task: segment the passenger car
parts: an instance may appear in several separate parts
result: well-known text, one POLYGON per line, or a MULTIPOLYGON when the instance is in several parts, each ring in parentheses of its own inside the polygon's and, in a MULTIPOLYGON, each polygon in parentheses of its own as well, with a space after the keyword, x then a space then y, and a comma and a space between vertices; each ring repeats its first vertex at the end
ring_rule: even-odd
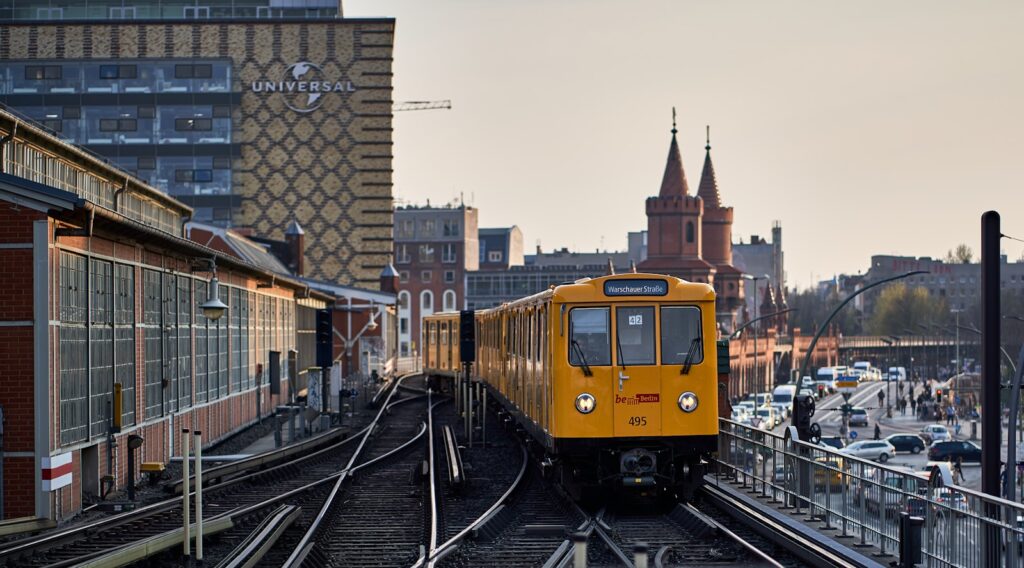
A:
POLYGON ((885 438, 895 449, 897 452, 901 451, 905 451, 917 454, 924 450, 927 445, 920 436, 913 434, 897 433, 899 434, 893 434, 885 438))
POLYGON ((938 441, 944 441, 951 440, 952 437, 949 431, 944 425, 938 424, 933 424, 923 427, 919 435, 929 444, 932 444, 938 441))
POLYGON ((835 449, 843 449, 845 446, 845 444, 841 437, 837 436, 830 436, 826 437, 822 436, 820 441, 821 443, 835 449))
POLYGON ((947 460, 955 462, 961 460, 964 462, 981 462, 981 448, 973 443, 966 441, 940 441, 932 444, 928 451, 928 459, 935 461, 945 461, 947 460))
POLYGON ((851 456, 876 460, 882 463, 887 462, 895 453, 895 448, 888 442, 884 440, 866 440, 852 443, 839 451, 851 456))
POLYGON ((852 409, 849 419, 849 426, 859 426, 868 427, 868 417, 866 409, 858 407, 852 409))

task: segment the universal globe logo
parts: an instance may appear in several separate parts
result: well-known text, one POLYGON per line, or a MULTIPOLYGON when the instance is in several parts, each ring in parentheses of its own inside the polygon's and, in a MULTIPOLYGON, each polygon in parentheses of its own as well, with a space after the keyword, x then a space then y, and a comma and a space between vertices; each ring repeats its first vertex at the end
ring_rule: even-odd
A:
POLYGON ((306 61, 302 61, 290 65, 286 68, 283 81, 259 81, 253 82, 251 87, 253 92, 280 93, 284 96, 285 105, 290 109, 299 113, 309 113, 314 111, 324 104, 326 96, 336 93, 354 92, 355 89, 351 81, 345 81, 338 79, 329 79, 319 65, 306 61))

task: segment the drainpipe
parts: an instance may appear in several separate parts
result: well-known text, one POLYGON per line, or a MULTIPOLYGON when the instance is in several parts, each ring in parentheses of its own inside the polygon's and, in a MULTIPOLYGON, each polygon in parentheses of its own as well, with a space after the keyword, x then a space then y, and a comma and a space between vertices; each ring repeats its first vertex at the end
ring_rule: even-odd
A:
POLYGON ((128 184, 128 177, 126 176, 122 184, 121 188, 115 191, 114 196, 114 211, 120 213, 120 198, 121 194, 127 190, 128 184))

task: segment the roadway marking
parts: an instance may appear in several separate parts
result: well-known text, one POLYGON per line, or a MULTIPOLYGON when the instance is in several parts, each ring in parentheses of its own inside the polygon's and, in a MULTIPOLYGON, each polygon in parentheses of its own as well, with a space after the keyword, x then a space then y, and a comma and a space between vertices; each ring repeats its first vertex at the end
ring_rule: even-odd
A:
MULTIPOLYGON (((856 406, 873 395, 877 397, 878 388, 870 388, 876 385, 876 382, 871 382, 867 390, 856 393, 850 397, 850 404, 856 406)), ((834 409, 827 412, 819 418, 820 422, 832 421, 834 415, 839 412, 839 409, 834 409)), ((841 405, 843 400, 841 395, 833 395, 841 405)), ((884 386, 886 382, 877 382, 877 385, 884 386)), ((841 418, 841 413, 834 418, 841 418)))

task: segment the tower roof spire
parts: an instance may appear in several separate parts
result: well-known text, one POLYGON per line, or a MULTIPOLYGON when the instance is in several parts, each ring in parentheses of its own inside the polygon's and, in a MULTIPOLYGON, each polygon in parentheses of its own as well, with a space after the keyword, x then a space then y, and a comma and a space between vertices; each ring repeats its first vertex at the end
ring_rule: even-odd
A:
POLYGON ((659 197, 682 197, 688 195, 689 189, 687 183, 676 136, 677 132, 676 123, 676 110, 673 106, 673 117, 672 138, 659 194, 659 197))
POLYGON ((720 194, 718 189, 716 176, 710 153, 710 127, 706 126, 707 135, 706 150, 706 154, 697 194, 704 202, 706 208, 711 207, 721 207, 722 205, 720 194))

